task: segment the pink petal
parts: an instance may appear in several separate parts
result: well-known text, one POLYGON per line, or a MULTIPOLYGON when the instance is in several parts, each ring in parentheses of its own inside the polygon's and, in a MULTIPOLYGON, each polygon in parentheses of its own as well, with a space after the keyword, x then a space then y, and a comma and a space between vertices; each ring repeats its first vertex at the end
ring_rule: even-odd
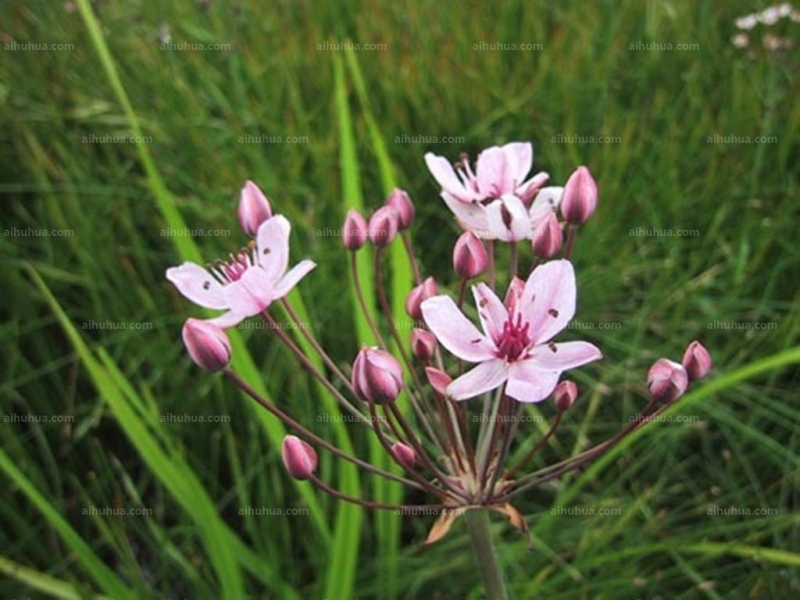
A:
POLYGON ((503 146, 502 149, 505 153, 514 187, 519 186, 524 180, 529 171, 531 170, 533 158, 533 150, 531 142, 513 142, 503 146))
POLYGON ((472 289, 479 315, 484 331, 496 344, 502 335, 504 325, 508 319, 509 314, 505 306, 491 289, 484 282, 472 287, 472 289))
POLYGON ((169 268, 166 273, 167 279, 173 283, 181 294, 194 303, 206 308, 217 309, 227 308, 227 304, 223 296, 223 286, 204 268, 194 263, 187 262, 177 267, 169 268))
POLYGON ((473 199, 474 194, 467 189, 457 176, 451 164, 446 158, 429 153, 426 153, 424 159, 429 170, 444 191, 449 193, 457 200, 464 203, 469 202, 473 199))
POLYGON ((548 214, 555 211, 560 204, 563 196, 564 187, 550 187, 542 188, 538 193, 529 210, 529 214, 534 228, 546 218, 548 214))
POLYGON ((275 286, 272 292, 273 300, 280 299, 290 292, 293 287, 314 268, 317 264, 310 260, 303 260, 296 265, 281 278, 275 286))
POLYGON ((553 391, 558 384, 559 372, 540 370, 534 361, 527 360, 513 363, 509 366, 509 380, 505 390, 505 394, 521 402, 540 402, 546 399, 553 391))
POLYGON ((289 238, 291 226, 288 220, 280 214, 267 220, 259 227, 256 238, 257 244, 257 259, 258 263, 272 285, 278 282, 285 272, 288 266, 289 254, 289 238))
POLYGON ((497 146, 483 150, 477 159, 476 176, 479 192, 484 198, 497 198, 508 192, 513 191, 513 173, 509 172, 507 157, 504 151, 497 146))
POLYGON ((495 347, 463 314, 458 308, 453 300, 447 296, 441 295, 430 298, 422 303, 421 308, 424 319, 430 329, 446 349, 458 357, 470 362, 480 362, 494 358, 495 347))
POLYGON ((273 299, 273 283, 263 269, 256 267, 251 267, 241 276, 239 280, 228 285, 223 290, 228 307, 235 313, 244 317, 249 317, 259 314, 268 307, 273 299))
POLYGON ((447 395, 456 400, 465 400, 497 388, 508 378, 507 367, 506 363, 500 359, 492 359, 480 364, 455 380, 447 388, 447 395))
POLYGON ((228 311, 214 318, 208 320, 208 322, 212 323, 221 328, 226 329, 237 325, 247 317, 231 311, 228 311))
POLYGON ((602 358, 602 354, 600 350, 589 342, 575 341, 556 344, 543 344, 534 348, 532 356, 529 360, 539 368, 559 372, 574 368, 602 358))
POLYGON ((521 200, 514 195, 507 195, 494 201, 486 207, 489 228, 492 239, 499 239, 503 241, 517 241, 531 238, 533 230, 528 212, 521 200))
POLYGON ((520 307, 524 320, 530 324, 529 336, 535 344, 544 343, 565 328, 574 315, 576 302, 576 284, 574 270, 571 263, 566 260, 556 260, 541 265, 535 269, 526 284, 520 307))
POLYGON ((516 322, 516 316, 519 309, 519 304, 524 292, 525 285, 525 281, 515 276, 510 283, 504 300, 504 304, 507 310, 509 317, 512 322, 516 322))
POLYGON ((488 240, 489 230, 485 207, 476 203, 464 203, 445 190, 441 195, 448 207, 454 214, 461 227, 466 230, 470 231, 480 238, 488 240))

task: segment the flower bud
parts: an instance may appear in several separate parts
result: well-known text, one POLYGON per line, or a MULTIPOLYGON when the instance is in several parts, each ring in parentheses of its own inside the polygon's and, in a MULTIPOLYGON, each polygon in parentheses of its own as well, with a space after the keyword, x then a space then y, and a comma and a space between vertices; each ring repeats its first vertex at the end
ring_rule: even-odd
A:
POLYGON ((695 381, 706 377, 710 371, 712 366, 712 361, 709 351, 701 344, 695 340, 690 343, 685 352, 682 362, 683 366, 687 372, 690 381, 695 381))
POLYGON ((230 361, 232 352, 230 342, 227 335, 223 329, 211 322, 197 319, 188 318, 183 327, 182 334, 184 344, 190 356, 195 363, 202 368, 211 371, 217 371, 223 369, 230 361))
POLYGON ((391 453, 396 461, 408 469, 412 469, 416 462, 416 453, 410 446, 402 442, 397 442, 391 446, 391 453))
POLYGON ((376 247, 383 248, 392 242, 397 235, 399 222, 398 215, 394 208, 387 206, 383 206, 376 211, 372 216, 369 222, 368 231, 369 238, 376 247))
POLYGON ((454 247, 453 258, 453 265, 455 273, 462 279, 471 279, 481 274, 486 268, 488 264, 488 257, 487 252, 483 244, 480 240, 474 233, 467 231, 459 237, 454 247))
POLYGON ((568 223, 579 225, 585 223, 595 210, 598 198, 598 192, 596 183, 588 169, 584 166, 580 166, 570 177, 565 186, 561 208, 562 214, 568 223))
POLYGON ((393 356, 386 352, 377 348, 363 347, 353 363, 351 381, 356 393, 361 400, 377 404, 387 404, 395 401, 402 389, 403 381, 403 374, 401 366, 393 356))
POLYGON ((348 250, 355 251, 361 248, 365 243, 368 237, 368 226, 366 220, 358 211, 350 210, 347 214, 343 228, 343 241, 344 245, 348 250))
POLYGON ((304 480, 309 478, 317 468, 318 460, 316 452, 308 443, 293 435, 288 435, 284 437, 282 445, 282 459, 285 467, 292 477, 299 480, 304 480))
POLYGON ((648 373, 648 387, 651 397, 655 400, 665 403, 670 403, 675 401, 681 397, 686 391, 688 384, 688 376, 686 371, 682 365, 665 358, 656 361, 651 367, 648 373))
POLYGON ((576 384, 570 380, 566 380, 559 383, 556 387, 553 393, 555 403, 558 410, 563 412, 569 409, 576 401, 578 394, 578 389, 576 384))
POLYGON ((386 200, 385 205, 394 209, 398 216, 398 229, 403 230, 408 229, 412 224, 415 214, 415 209, 413 204, 408 195, 405 191, 395 187, 392 192, 386 200))
POLYGON ((563 235, 561 227, 554 212, 550 212, 536 227, 533 234, 532 246, 534 255, 539 258, 548 259, 557 254, 561 249, 563 242, 563 235))
POLYGON ((423 319, 422 313, 420 308, 422 303, 429 298, 438 295, 438 288, 435 281, 432 277, 429 277, 409 292, 405 304, 405 308, 408 315, 412 318, 418 321, 423 319))
POLYGON ((411 333, 410 342, 411 348, 414 356, 420 360, 427 362, 433 357, 437 346, 437 342, 435 336, 428 330, 420 328, 414 328, 411 333))
POLYGON ((248 180, 245 184, 241 191, 238 209, 238 215, 241 226, 247 235, 255 237, 259 228, 262 223, 271 218, 272 214, 271 208, 267 198, 254 182, 248 180))
POLYGON ((441 395, 446 396, 446 390, 448 386, 452 381, 452 378, 445 372, 433 367, 426 367, 425 372, 428 380, 432 388, 441 395))

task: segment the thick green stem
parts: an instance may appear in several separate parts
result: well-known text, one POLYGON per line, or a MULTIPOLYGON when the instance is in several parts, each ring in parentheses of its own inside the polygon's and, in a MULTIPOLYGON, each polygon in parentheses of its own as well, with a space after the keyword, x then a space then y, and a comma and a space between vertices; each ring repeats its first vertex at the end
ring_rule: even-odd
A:
POLYGON ((491 531, 488 510, 482 509, 475 509, 466 511, 465 516, 467 527, 483 584, 487 600, 504 600, 508 599, 503 575, 497 555, 491 531))

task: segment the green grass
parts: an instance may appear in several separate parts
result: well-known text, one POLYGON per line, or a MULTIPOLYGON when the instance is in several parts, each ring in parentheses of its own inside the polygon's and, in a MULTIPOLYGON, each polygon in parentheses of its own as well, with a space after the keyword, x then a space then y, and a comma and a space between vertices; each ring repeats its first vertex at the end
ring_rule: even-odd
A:
MULTIPOLYGON (((180 342, 180 324, 195 311, 164 278, 165 269, 184 260, 223 256, 243 244, 234 212, 240 186, 252 177, 292 223, 292 260, 310 256, 319 266, 291 297, 337 360, 347 365, 370 336, 343 287, 349 258, 326 228, 339 228, 348 207, 376 208, 395 184, 409 191, 419 211, 413 239, 426 271, 448 281, 451 249, 457 230, 421 157, 429 150, 449 157, 517 139, 534 142, 536 167, 562 183, 577 164, 588 164, 601 186, 598 213, 579 234, 575 262, 579 277, 579 328, 564 336, 589 339, 604 349, 605 361, 574 373, 584 393, 544 458, 576 452, 617 430, 642 405, 646 368, 659 356, 679 358, 688 340, 701 339, 715 357, 715 374, 673 410, 695 422, 656 423, 587 470, 531 492, 517 502, 533 532, 532 548, 499 517, 492 517, 511 589, 518 598, 792 598, 800 592, 798 345, 798 179, 797 24, 778 26, 795 44, 793 51, 748 53, 732 46, 733 19, 756 8, 744 2, 502 3, 269 3, 95 3, 79 0, 73 12, 59 4, 19 3, 0 8, 0 133, 6 149, 0 159, 2 288, 0 478, 7 491, 0 505, 0 597, 69 597, 479 598, 481 593, 463 522, 432 549, 420 549, 432 519, 371 514, 332 500, 285 476, 278 449, 284 429, 220 379, 192 366, 180 342), (173 43, 231 44, 228 50, 161 50, 159 36, 168 31, 173 43), (74 44, 72 51, 6 50, 9 41, 74 44), (317 50, 317 44, 348 41, 387 45, 378 51, 317 50), (479 42, 542 44, 541 50, 515 52, 472 49, 479 42), (83 143, 89 135, 140 135, 149 144, 83 143), (161 236, 162 229, 230 229, 229 236, 161 236), (10 414, 75 415, 72 423, 18 422, 10 414), (698 43, 691 51, 629 50, 636 43, 698 43), (246 507, 307 508, 307 514, 284 516, 246 514, 246 507), (712 136, 776 136, 775 143, 709 143, 712 136), (558 515, 550 507, 621 509, 615 515, 558 515), (302 144, 239 143, 246 136, 301 136, 302 144), (144 515, 87 515, 89 507, 146 508, 144 515), (395 143, 403 136, 462 136, 458 143, 395 143), (636 235, 636 229, 697 229, 694 237, 636 235), (173 422, 164 416, 182 414, 230 417, 228 422, 173 422), (69 237, 11 235, 15 229, 71 229, 69 237), (772 510, 766 515, 708 514, 712 506, 772 510), (616 144, 564 143, 569 136, 619 136, 616 144), (770 329, 729 329, 716 324, 766 323, 770 329), (107 322, 128 324, 125 330, 92 327, 107 322)), ((334 407, 266 331, 241 329, 234 338, 237 370, 317 432, 378 461, 377 444, 358 427, 316 419, 334 407)), ((404 492, 322 457, 321 478, 366 498, 415 501, 404 492)), ((411 275, 399 249, 392 257, 393 304, 400 306, 411 275)), ((543 424, 529 423, 530 445, 543 424)))

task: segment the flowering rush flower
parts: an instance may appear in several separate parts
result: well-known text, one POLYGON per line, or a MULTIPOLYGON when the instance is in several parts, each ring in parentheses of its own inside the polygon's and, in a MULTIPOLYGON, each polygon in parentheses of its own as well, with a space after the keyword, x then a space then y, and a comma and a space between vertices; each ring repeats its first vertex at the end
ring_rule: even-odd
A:
POLYGON ((430 172, 442 187, 441 196, 463 228, 474 233, 482 239, 512 241, 531 238, 536 225, 558 206, 564 188, 556 187, 542 188, 549 178, 548 173, 540 172, 524 181, 532 166, 533 152, 531 143, 515 142, 500 146, 491 147, 480 152, 474 173, 465 157, 453 167, 446 158, 429 153, 424 156, 430 172))
POLYGON ((191 261, 167 270, 166 276, 187 299, 206 308, 227 311, 209 321, 223 328, 233 327, 248 317, 254 316, 267 309, 272 302, 285 296, 309 272, 316 266, 313 261, 303 260, 287 272, 289 253, 289 236, 291 227, 287 219, 281 215, 276 215, 263 222, 257 230, 255 244, 251 244, 226 262, 220 260, 205 268, 191 261))
POLYGON ((447 395, 456 400, 465 400, 497 388, 506 383, 505 394, 521 402, 541 402, 552 393, 562 372, 602 358, 600 350, 590 343, 580 341, 557 344, 549 340, 566 327, 575 314, 576 288, 574 269, 568 260, 556 260, 537 267, 526 282, 516 278, 511 284, 503 303, 486 284, 481 283, 472 288, 484 334, 480 332, 464 315, 450 297, 442 295, 426 300, 421 308, 428 327, 451 353, 466 361, 480 364, 446 386, 447 395))

